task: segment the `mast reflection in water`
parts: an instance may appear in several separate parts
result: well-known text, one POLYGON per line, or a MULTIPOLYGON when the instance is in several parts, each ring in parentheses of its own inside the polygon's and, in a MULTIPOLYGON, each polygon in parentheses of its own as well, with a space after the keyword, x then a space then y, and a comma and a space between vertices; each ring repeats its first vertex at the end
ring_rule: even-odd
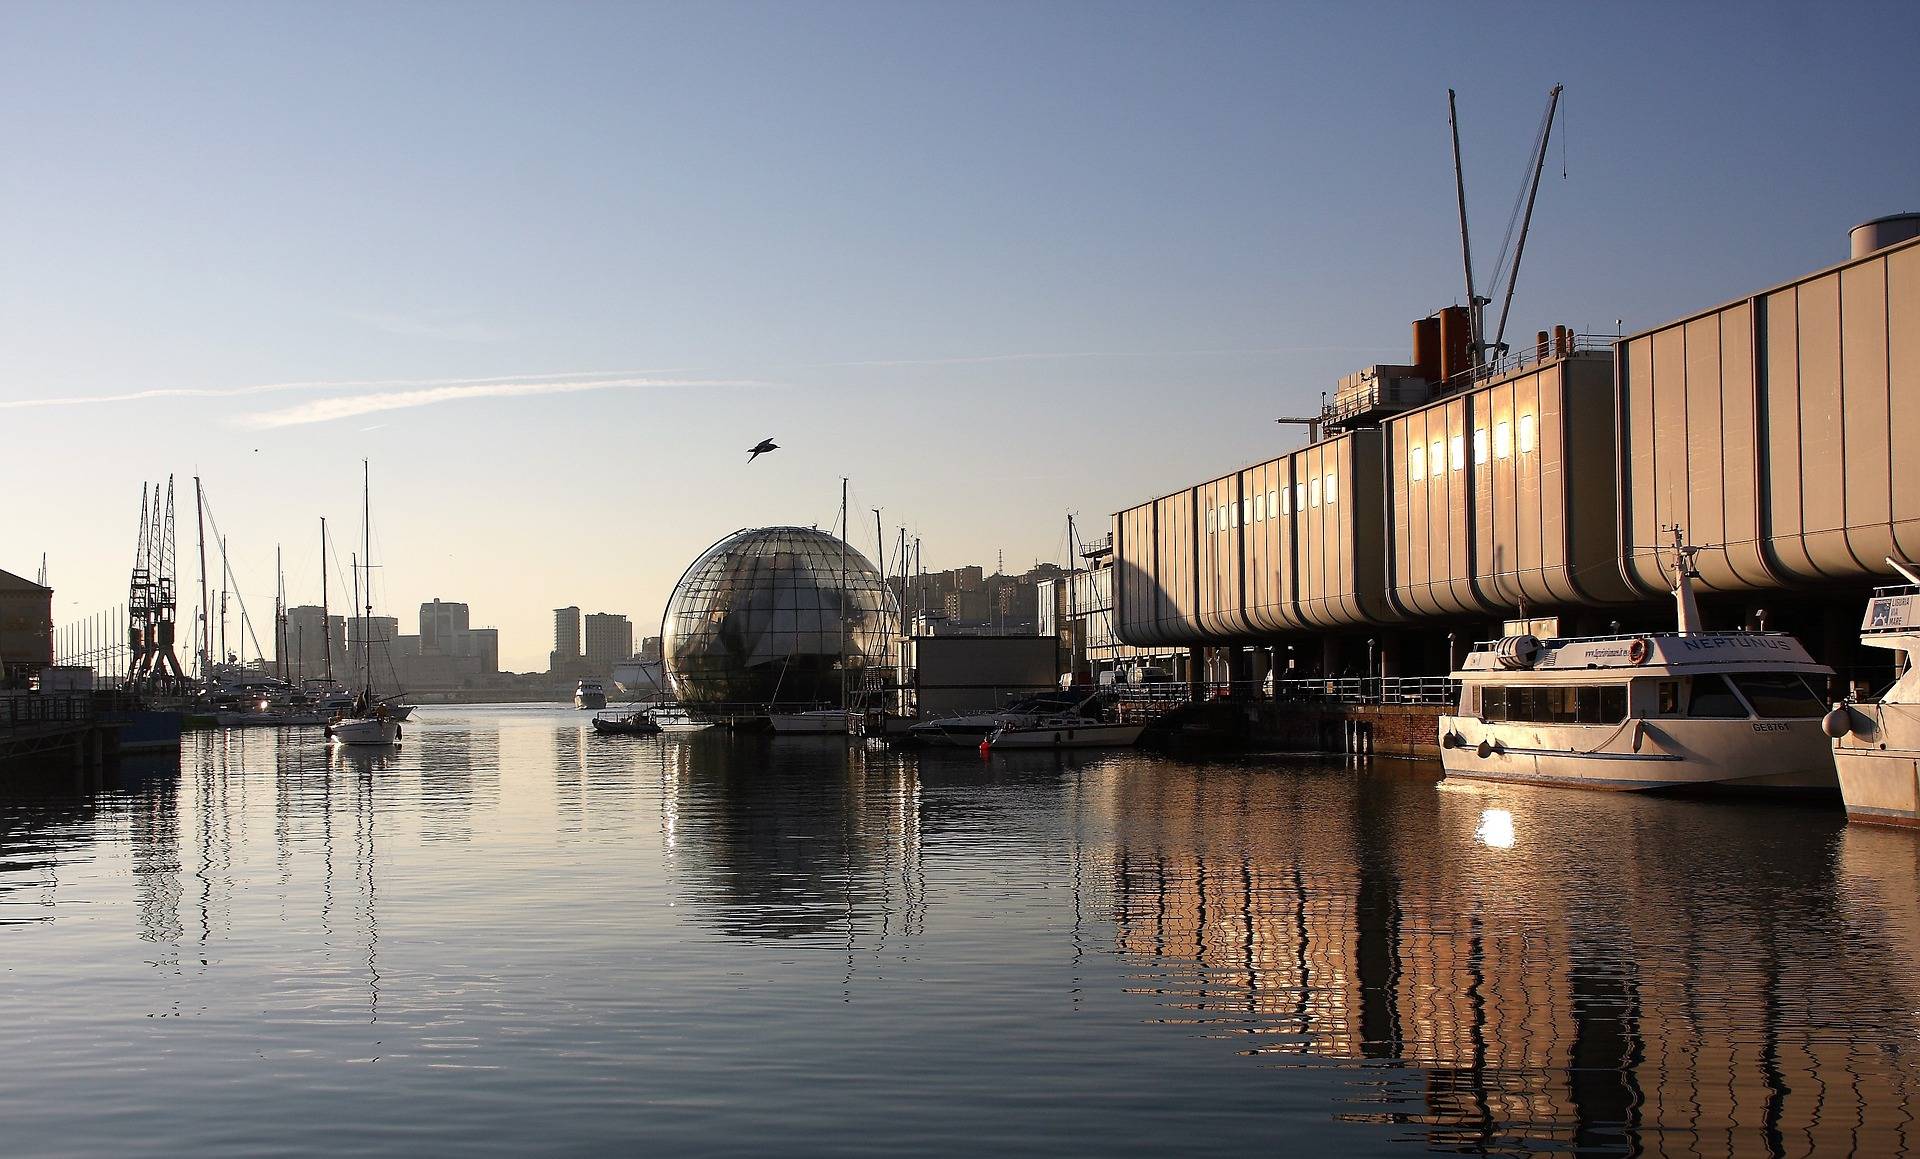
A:
POLYGON ((297 732, 193 736, 178 773, 80 785, 65 776, 14 780, 0 798, 0 1018, 17 1031, 0 1060, 0 1112, 10 1153, 178 1153, 845 1152, 1068 1154, 1526 1152, 1742 1156, 1906 1153, 1920 989, 1920 834, 1845 828, 1839 810, 1440 785, 1429 772, 1264 762, 1184 764, 1152 757, 868 753, 841 743, 729 735, 602 739, 568 708, 425 708, 401 747, 361 759, 297 732))

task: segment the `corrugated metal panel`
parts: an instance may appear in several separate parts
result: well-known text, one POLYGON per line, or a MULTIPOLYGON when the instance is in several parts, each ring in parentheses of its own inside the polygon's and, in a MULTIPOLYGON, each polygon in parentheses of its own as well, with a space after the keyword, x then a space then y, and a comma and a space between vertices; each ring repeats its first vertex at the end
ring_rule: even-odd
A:
POLYGON ((1920 434, 1920 248, 1912 244, 1886 250, 1624 341, 1623 402, 1618 428, 1625 439, 1624 534, 1628 575, 1649 594, 1666 588, 1663 526, 1678 523, 1690 541, 1706 549, 1697 558, 1704 588, 1739 591, 1868 578, 1888 574, 1884 556, 1920 552, 1920 456, 1904 453, 1920 434))

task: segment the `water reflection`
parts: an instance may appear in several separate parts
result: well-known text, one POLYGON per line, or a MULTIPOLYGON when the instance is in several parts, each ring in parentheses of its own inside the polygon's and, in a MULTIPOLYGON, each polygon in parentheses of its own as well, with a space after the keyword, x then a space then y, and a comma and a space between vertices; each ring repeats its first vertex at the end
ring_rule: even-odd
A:
POLYGON ((1240 1050, 1263 1061, 1379 1060, 1350 1118, 1416 1129, 1426 1146, 1480 1151, 1556 1147, 1688 1155, 1903 1154, 1914 1132, 1906 1102, 1916 1092, 1911 1065, 1920 875, 1913 834, 1843 833, 1840 817, 1801 810, 1513 789, 1436 787, 1427 776, 1280 775, 1228 767, 1175 775, 1134 762, 1095 788, 1110 829, 1118 946, 1148 968, 1140 988, 1168 1007, 1167 1021, 1252 1040, 1240 1050), (1848 883, 1853 913, 1835 906, 1834 842, 1848 883))
POLYGON ((664 744, 691 753, 690 767, 675 776, 664 812, 668 849, 679 853, 680 894, 696 918, 731 936, 791 940, 836 930, 850 938, 915 934, 925 920, 925 879, 921 856, 921 806, 916 768, 910 759, 849 749, 837 741, 796 744, 711 730, 664 744))

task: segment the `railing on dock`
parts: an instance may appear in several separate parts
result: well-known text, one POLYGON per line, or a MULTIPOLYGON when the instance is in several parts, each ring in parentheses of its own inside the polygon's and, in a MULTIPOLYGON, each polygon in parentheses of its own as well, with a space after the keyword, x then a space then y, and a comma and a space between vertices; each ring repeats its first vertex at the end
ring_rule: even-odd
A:
MULTIPOLYGON (((1200 687, 1201 698, 1208 700, 1269 700, 1280 702, 1356 705, 1401 705, 1450 706, 1458 702, 1460 683, 1445 676, 1294 678, 1275 681, 1209 682, 1200 687)), ((1151 718, 1194 701, 1194 690, 1187 682, 1114 685, 1105 690, 1115 697, 1122 715, 1130 719, 1151 718)))
POLYGON ((40 725, 87 723, 96 717, 92 693, 87 692, 42 694, 34 693, 0 694, 0 730, 12 730, 40 725))

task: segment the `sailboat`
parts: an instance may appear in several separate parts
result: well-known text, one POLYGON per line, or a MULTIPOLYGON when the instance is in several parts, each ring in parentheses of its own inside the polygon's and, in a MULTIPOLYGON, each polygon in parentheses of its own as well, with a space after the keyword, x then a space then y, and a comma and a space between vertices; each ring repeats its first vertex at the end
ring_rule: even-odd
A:
MULTIPOLYGON (((345 745, 391 746, 402 739, 401 716, 375 697, 372 686, 371 627, 373 610, 370 563, 366 580, 366 599, 360 634, 363 653, 363 686, 351 709, 328 725, 327 734, 336 744, 345 745)), ((370 470, 363 460, 363 563, 370 560, 370 470)))

